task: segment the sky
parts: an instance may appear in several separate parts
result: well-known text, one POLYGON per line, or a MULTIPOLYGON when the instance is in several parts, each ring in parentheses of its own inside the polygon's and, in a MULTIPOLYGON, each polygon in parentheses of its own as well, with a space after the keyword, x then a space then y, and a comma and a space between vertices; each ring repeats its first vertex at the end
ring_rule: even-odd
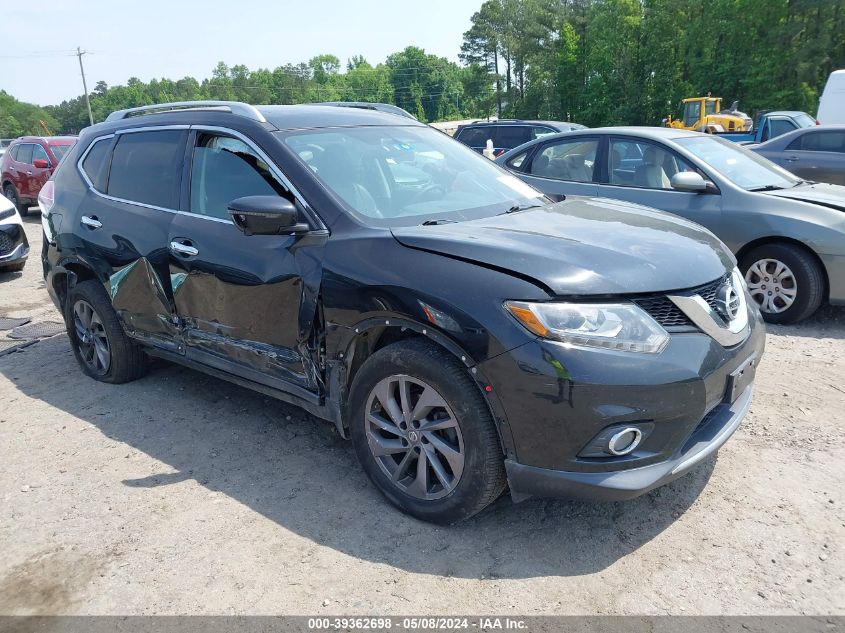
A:
POLYGON ((336 55, 344 65, 347 59, 360 53, 373 65, 411 44, 455 62, 472 14, 480 7, 482 0, 428 0, 424 3, 395 0, 310 0, 291 1, 149 0, 128 4, 111 0, 40 0, 36 3, 3 1, 0 59, 0 88, 20 100, 41 105, 56 104, 83 94, 76 49, 91 51, 83 57, 89 92, 100 79, 111 85, 125 84, 131 76, 146 81, 155 78, 209 77, 217 62, 245 65, 252 70, 302 62, 324 52, 336 55))

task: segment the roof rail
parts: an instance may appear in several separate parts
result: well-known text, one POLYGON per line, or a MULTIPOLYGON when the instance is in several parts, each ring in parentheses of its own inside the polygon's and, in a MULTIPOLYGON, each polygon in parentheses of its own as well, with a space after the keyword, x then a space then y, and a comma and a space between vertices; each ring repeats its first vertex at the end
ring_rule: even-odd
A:
POLYGON ((266 122, 266 118, 255 106, 241 102, 227 101, 184 101, 149 105, 115 111, 108 115, 106 122, 120 120, 134 116, 172 111, 213 110, 227 112, 254 120, 261 123, 266 122))

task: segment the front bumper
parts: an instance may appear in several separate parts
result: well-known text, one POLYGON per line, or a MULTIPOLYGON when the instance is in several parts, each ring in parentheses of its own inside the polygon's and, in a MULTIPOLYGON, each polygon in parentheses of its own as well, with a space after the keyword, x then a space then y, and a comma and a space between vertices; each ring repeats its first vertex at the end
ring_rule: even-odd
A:
POLYGON ((734 403, 717 406, 684 445, 678 454, 666 461, 622 471, 585 473, 546 469, 524 465, 509 459, 505 464, 512 496, 517 500, 530 496, 580 498, 616 501, 631 499, 679 478, 708 457, 716 453, 740 425, 750 406, 754 387, 750 385, 734 403))
POLYGON ((753 359, 760 360, 765 345, 765 327, 757 309, 749 310, 750 335, 739 345, 724 347, 703 333, 674 333, 663 352, 651 355, 580 348, 538 339, 479 364, 478 369, 500 405, 500 432, 507 441, 506 467, 514 499, 530 495, 623 499, 640 495, 683 474, 721 446, 739 425, 750 404, 753 383, 734 378, 753 359), (595 440, 616 427, 635 426, 643 430, 643 442, 630 454, 617 456, 590 450, 595 440))
POLYGON ((25 261, 29 254, 29 245, 23 227, 17 223, 0 225, 0 262, 0 267, 25 261))

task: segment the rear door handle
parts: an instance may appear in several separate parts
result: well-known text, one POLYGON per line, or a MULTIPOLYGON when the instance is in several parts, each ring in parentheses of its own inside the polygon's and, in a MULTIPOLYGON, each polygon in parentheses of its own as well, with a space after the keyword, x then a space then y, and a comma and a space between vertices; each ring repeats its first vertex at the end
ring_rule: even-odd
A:
POLYGON ((93 230, 98 229, 102 227, 102 222, 100 222, 96 216, 81 216, 81 224, 93 230))
POLYGON ((795 156, 790 156, 786 158, 787 163, 788 162, 795 162, 799 160, 799 157, 795 156))
POLYGON ((175 240, 170 242, 170 250, 176 254, 186 257, 193 257, 199 254, 199 250, 189 243, 183 243, 175 240))

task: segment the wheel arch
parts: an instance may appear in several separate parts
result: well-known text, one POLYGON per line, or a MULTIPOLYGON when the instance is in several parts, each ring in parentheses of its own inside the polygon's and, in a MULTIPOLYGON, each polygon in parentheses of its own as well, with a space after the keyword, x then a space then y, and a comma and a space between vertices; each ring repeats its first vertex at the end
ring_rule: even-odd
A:
POLYGON ((332 381, 331 388, 340 390, 339 403, 343 415, 339 416, 342 421, 343 428, 338 424, 338 429, 345 437, 348 432, 347 422, 348 416, 348 393, 356 374, 364 363, 373 353, 393 343, 416 338, 422 338, 443 349, 460 361, 472 379, 486 403, 494 420, 503 454, 513 455, 513 442, 504 409, 498 397, 477 365, 478 360, 474 358, 456 342, 431 325, 418 322, 411 319, 383 317, 365 320, 351 327, 347 336, 338 348, 338 356, 335 362, 340 363, 343 369, 343 376, 338 380, 332 381))
POLYGON ((783 236, 767 236, 752 241, 746 244, 739 249, 736 254, 737 264, 741 264, 742 260, 752 251, 758 247, 775 244, 782 244, 797 247, 809 255, 815 262, 818 266, 821 272, 824 284, 823 297, 824 302, 828 301, 830 284, 829 281, 829 275, 824 263, 815 251, 806 244, 797 239, 783 236))
POLYGON ((62 308, 66 308, 66 303, 70 287, 78 282, 91 279, 99 281, 99 277, 91 266, 84 262, 76 260, 67 260, 59 264, 52 276, 51 282, 54 290, 59 299, 62 308))

